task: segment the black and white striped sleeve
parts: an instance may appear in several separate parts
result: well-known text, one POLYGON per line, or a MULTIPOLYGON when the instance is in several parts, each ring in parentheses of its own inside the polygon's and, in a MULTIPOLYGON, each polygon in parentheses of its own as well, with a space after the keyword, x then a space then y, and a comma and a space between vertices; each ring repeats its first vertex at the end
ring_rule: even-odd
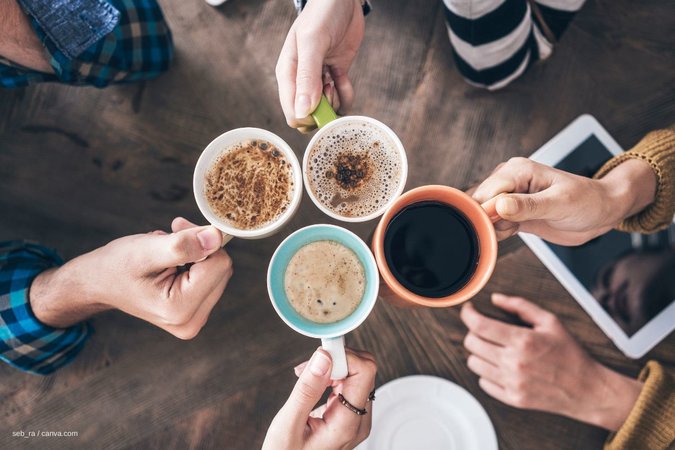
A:
POLYGON ((502 88, 521 75, 535 60, 548 58, 552 54, 553 45, 563 32, 576 12, 581 8, 585 0, 494 0, 443 0, 449 38, 452 45, 457 68, 466 80, 471 84, 493 90, 502 88))

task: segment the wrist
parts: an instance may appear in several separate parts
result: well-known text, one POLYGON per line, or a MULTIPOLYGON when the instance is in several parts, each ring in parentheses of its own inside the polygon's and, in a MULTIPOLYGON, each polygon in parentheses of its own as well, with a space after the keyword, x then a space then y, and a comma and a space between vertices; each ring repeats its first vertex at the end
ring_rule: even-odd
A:
POLYGON ((86 278, 80 275, 78 260, 76 258, 63 266, 46 270, 37 275, 31 285, 29 293, 29 300, 31 308, 37 319, 44 324, 57 328, 66 328, 82 321, 94 314, 110 308, 98 302, 87 287, 86 278))
POLYGON ((604 177, 597 180, 603 191, 606 201, 608 225, 613 227, 625 219, 639 213, 654 201, 657 184, 656 174, 648 163, 639 159, 628 159, 613 169, 604 177))
POLYGON ((587 400, 584 407, 573 417, 579 420, 611 431, 616 431, 621 427, 628 417, 640 394, 643 383, 635 379, 630 378, 612 370, 596 362, 597 366, 596 376, 592 379, 594 385, 584 393, 587 400))

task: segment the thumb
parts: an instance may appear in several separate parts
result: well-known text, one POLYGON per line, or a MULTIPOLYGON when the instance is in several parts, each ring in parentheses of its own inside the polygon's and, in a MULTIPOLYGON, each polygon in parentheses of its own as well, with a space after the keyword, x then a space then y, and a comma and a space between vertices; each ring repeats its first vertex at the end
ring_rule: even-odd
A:
POLYGON ((154 269, 161 270, 171 267, 180 266, 201 260, 219 250, 222 245, 222 233, 216 228, 212 226, 204 226, 186 229, 170 234, 149 236, 148 245, 145 249, 147 257, 154 269))
POLYGON ((310 115, 318 105, 323 89, 323 61, 327 50, 327 46, 322 44, 321 40, 315 39, 308 39, 301 42, 298 40, 298 59, 296 75, 296 93, 294 106, 296 119, 302 119, 310 115))
POLYGON ((496 200, 495 208, 498 215, 503 219, 512 222, 523 222, 531 220, 544 219, 548 219, 551 211, 551 200, 546 191, 543 191, 532 194, 504 194, 496 200))
POLYGON ((330 375, 332 363, 328 354, 323 350, 317 349, 310 359, 298 380, 286 403, 282 409, 282 414, 286 422, 298 426, 306 424, 308 418, 310 413, 321 398, 327 387, 331 384, 330 375))

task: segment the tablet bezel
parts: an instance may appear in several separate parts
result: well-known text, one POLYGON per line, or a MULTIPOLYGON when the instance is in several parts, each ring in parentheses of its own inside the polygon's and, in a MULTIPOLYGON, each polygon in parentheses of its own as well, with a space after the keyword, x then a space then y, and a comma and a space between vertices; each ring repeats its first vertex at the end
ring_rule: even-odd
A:
MULTIPOLYGON (((634 359, 640 358, 675 329, 675 300, 633 335, 629 337, 602 307, 599 303, 541 238, 531 234, 520 232, 519 236, 591 317, 594 321, 621 351, 627 356, 634 359)), ((532 160, 554 167, 593 134, 611 154, 618 155, 624 151, 593 116, 587 114, 579 117, 530 156, 532 160)))

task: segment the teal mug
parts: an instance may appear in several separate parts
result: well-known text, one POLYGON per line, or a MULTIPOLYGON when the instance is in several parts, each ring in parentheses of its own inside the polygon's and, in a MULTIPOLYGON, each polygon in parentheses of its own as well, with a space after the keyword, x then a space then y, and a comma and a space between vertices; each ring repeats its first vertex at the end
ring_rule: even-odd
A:
POLYGON ((355 234, 341 227, 325 224, 318 224, 299 229, 287 237, 278 247, 272 257, 268 268, 267 281, 268 292, 274 308, 284 322, 294 330, 306 336, 321 339, 323 349, 329 353, 333 362, 331 378, 337 380, 346 378, 348 370, 344 346, 344 335, 358 327, 366 319, 373 308, 378 297, 379 281, 379 274, 375 260, 368 246, 355 234), (308 320, 299 314, 288 301, 284 284, 285 273, 291 259, 302 247, 313 242, 326 240, 334 241, 352 250, 363 266, 365 277, 365 289, 360 303, 350 315, 340 321, 329 323, 319 323, 308 320))

